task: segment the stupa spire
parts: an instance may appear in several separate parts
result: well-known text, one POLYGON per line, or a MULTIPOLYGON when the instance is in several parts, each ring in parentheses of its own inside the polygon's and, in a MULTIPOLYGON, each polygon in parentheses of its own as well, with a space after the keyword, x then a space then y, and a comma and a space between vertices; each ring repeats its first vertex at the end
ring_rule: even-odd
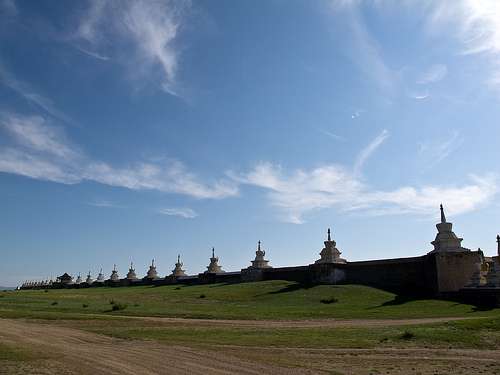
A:
POLYGON ((500 235, 497 235, 496 239, 497 241, 497 253, 500 258, 500 235))
POLYGON ((441 223, 445 223, 447 222, 446 219, 443 206, 444 205, 440 204, 441 221, 441 223))
POLYGON ((330 241, 331 241, 331 233, 330 228, 328 228, 327 233, 327 240, 330 241))

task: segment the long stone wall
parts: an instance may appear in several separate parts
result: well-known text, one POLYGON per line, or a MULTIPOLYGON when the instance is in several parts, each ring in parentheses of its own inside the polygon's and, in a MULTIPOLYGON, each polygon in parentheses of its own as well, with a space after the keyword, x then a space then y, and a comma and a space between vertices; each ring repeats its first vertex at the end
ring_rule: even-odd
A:
POLYGON ((427 256, 370 261, 352 262, 347 265, 347 283, 367 285, 387 290, 398 293, 407 293, 425 295, 434 294, 436 291, 436 274, 434 260, 432 256, 427 256))
POLYGON ((339 263, 323 263, 304 266, 256 269, 245 269, 240 272, 214 273, 205 273, 194 276, 151 279, 146 278, 132 281, 124 279, 115 282, 108 280, 104 283, 83 284, 54 284, 53 288, 79 288, 101 286, 112 286, 119 287, 139 285, 168 285, 177 283, 189 285, 226 282, 231 283, 267 280, 283 280, 292 281, 304 284, 358 284, 370 286, 402 294, 413 294, 434 296, 451 292, 457 292, 466 286, 481 267, 482 253, 469 251, 450 253, 432 253, 418 257, 339 263))

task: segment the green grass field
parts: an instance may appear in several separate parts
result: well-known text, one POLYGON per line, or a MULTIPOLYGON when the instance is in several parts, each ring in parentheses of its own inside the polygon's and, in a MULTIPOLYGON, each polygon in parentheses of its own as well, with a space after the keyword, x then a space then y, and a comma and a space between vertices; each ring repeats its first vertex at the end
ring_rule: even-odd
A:
POLYGON ((47 290, 0 292, 0 317, 67 318, 93 318, 94 314, 106 315, 159 316, 188 318, 274 320, 338 318, 336 319, 387 319, 408 318, 498 316, 499 310, 481 311, 472 306, 449 301, 428 299, 422 300, 407 300, 399 298, 394 294, 365 286, 349 285, 336 286, 330 285, 320 285, 309 288, 303 288, 297 283, 282 281, 267 281, 254 283, 201 285, 197 286, 163 286, 159 287, 147 286, 136 287, 47 290))
POLYGON ((493 349, 500 347, 500 318, 480 318, 470 320, 418 325, 377 327, 321 328, 251 328, 192 326, 185 326, 181 324, 163 324, 156 322, 123 320, 110 322, 106 321, 81 322, 80 328, 93 332, 126 339, 145 339, 192 346, 208 346, 233 345, 255 347, 331 348, 382 348, 386 347, 405 348, 411 347, 430 348, 448 348, 493 349))
POLYGON ((500 309, 482 310, 473 306, 450 301, 430 299, 403 299, 391 293, 368 287, 355 285, 320 285, 305 289, 294 282, 278 281, 268 281, 255 283, 202 285, 198 286, 179 286, 72 289, 62 290, 12 291, 0 293, 0 318, 29 318, 57 320, 64 325, 122 338, 137 339, 149 339, 193 345, 225 345, 330 348, 421 347, 492 348, 500 347, 500 309), (147 317, 151 316, 166 317, 221 319, 268 320, 357 319, 399 319, 445 317, 464 317, 468 320, 408 326, 296 328, 278 327, 267 328, 259 327, 217 326, 203 325, 197 326, 129 318, 133 316, 147 317))

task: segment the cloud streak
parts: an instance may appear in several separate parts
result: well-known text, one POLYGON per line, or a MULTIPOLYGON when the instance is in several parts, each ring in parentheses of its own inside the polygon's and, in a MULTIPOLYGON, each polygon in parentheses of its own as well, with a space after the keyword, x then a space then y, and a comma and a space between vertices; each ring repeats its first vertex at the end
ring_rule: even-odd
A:
POLYGON ((471 211, 492 200, 498 190, 498 180, 496 175, 477 176, 473 175, 469 176, 469 183, 459 187, 445 186, 402 187, 388 191, 381 191, 373 189, 365 184, 356 176, 340 165, 325 165, 308 171, 299 169, 286 174, 280 166, 269 163, 260 163, 252 170, 246 174, 234 177, 241 183, 260 187, 268 191, 267 196, 271 204, 279 209, 281 219, 286 222, 300 224, 304 222, 304 216, 321 209, 336 209, 346 212, 357 212, 368 215, 409 214, 418 214, 433 215, 441 202, 446 204, 447 209, 450 214, 459 214, 471 211))
POLYGON ((94 207, 105 208, 118 208, 122 206, 117 205, 112 202, 104 200, 98 200, 87 203, 87 204, 94 207))
MULTIPOLYGON (((462 44, 462 55, 473 55, 483 57, 489 62, 491 71, 489 81, 489 83, 497 86, 500 82, 500 64, 497 62, 500 55, 500 2, 493 0, 458 0, 451 3, 445 2, 438 2, 426 1, 425 5, 430 14, 427 24, 430 32, 439 35, 444 32, 450 33, 462 44)), ((421 2, 414 0, 413 3, 421 6, 421 2)))
POLYGON ((62 130, 55 127, 40 116, 25 116, 10 114, 1 114, 1 128, 14 139, 18 146, 0 149, 0 171, 38 179, 68 184, 73 184, 85 181, 92 181, 106 185, 125 188, 133 190, 155 190, 160 192, 181 194, 200 199, 219 199, 238 195, 238 187, 230 179, 221 179, 209 184, 201 182, 195 174, 189 171, 179 160, 168 160, 161 162, 141 162, 122 167, 115 167, 103 161, 93 159, 77 149, 66 138, 62 130))
MULTIPOLYGON (((283 221, 299 224, 305 221, 304 217, 317 210, 333 208, 346 212, 358 212, 370 215, 407 214, 432 214, 440 202, 445 203, 450 214, 457 214, 474 210, 490 201, 498 192, 497 176, 492 174, 480 176, 470 175, 468 183, 461 186, 425 186, 419 187, 405 186, 390 190, 377 190, 365 184, 358 173, 365 162, 388 137, 388 133, 385 129, 360 153, 353 171, 336 164, 330 164, 307 170, 299 169, 288 172, 278 165, 267 162, 260 163, 246 173, 228 173, 228 178, 223 178, 210 183, 203 182, 180 162, 175 160, 136 163, 125 167, 117 167, 103 161, 92 159, 83 152, 75 149, 67 139, 62 130, 54 127, 41 117, 3 114, 0 129, 16 141, 14 146, 0 148, 0 171, 53 182, 72 184, 88 181, 134 190, 147 190, 178 194, 200 199, 220 199, 238 195, 240 184, 257 186, 265 190, 272 206, 276 207, 283 221)), ((197 214, 188 208, 163 208, 161 214, 192 218, 197 214)), ((443 145, 441 155, 445 155, 451 146, 443 145)), ((101 203, 100 207, 109 206, 101 203)))
POLYGON ((370 144, 365 147, 359 154, 355 162, 354 169, 354 174, 360 174, 363 167, 366 162, 374 153, 385 141, 389 137, 389 133, 385 128, 381 133, 370 142, 370 144))
POLYGON ((455 151, 463 144, 464 140, 458 131, 453 131, 450 136, 443 140, 439 140, 427 141, 419 144, 418 154, 420 161, 426 168, 430 168, 436 165, 451 155, 455 151))
POLYGON ((198 217, 198 214, 193 210, 189 208, 163 208, 158 210, 159 213, 164 215, 173 216, 177 216, 186 219, 190 219, 198 217))
POLYGON ((111 0, 93 0, 73 36, 80 50, 88 55, 101 60, 113 59, 118 61, 127 67, 132 76, 141 79, 145 76, 150 76, 152 82, 159 76, 160 85, 163 90, 173 95, 178 95, 176 82, 179 57, 178 49, 175 44, 183 18, 184 11, 189 8, 189 1, 181 2, 150 0, 141 0, 124 2, 111 0), (122 54, 123 46, 133 53, 122 54))
POLYGON ((422 85, 434 83, 438 82, 444 79, 448 72, 447 66, 443 64, 436 64, 431 66, 428 70, 421 74, 417 80, 417 84, 422 84, 422 85))
POLYGON ((0 83, 6 86, 28 101, 44 111, 46 113, 68 124, 74 124, 74 121, 67 115, 56 108, 56 107, 50 99, 36 92, 31 86, 24 82, 17 79, 9 72, 5 66, 0 63, 0 83))

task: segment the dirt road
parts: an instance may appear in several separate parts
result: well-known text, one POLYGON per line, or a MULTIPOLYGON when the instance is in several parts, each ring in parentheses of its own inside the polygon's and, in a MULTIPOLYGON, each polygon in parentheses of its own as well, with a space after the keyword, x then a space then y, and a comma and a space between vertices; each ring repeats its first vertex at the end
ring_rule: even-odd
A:
MULTIPOLYGON (((368 375, 373 374, 421 374, 500 374, 500 351, 494 350, 427 349, 423 348, 405 349, 320 349, 217 346, 207 349, 193 348, 171 344, 161 344, 153 341, 125 340, 108 337, 48 322, 40 323, 29 321, 0 319, 0 343, 24 348, 36 353, 41 359, 35 361, 17 362, 2 361, 0 352, 0 374, 138 374, 320 374, 368 375)), ((212 323, 226 324, 226 321, 208 321, 212 323)), ((377 321, 380 326, 389 321, 377 321)), ((196 322, 203 325, 209 322, 196 322)), ((436 322, 425 319, 427 323, 436 322)), ((350 322, 354 327, 355 321, 350 322)), ((230 321, 235 326, 235 321, 230 321)))
POLYGON ((25 321, 0 319, 0 343, 9 344, 35 350, 41 357, 48 356, 46 360, 36 363, 35 368, 29 368, 29 364, 25 364, 21 369, 13 365, 9 368, 0 369, 0 373, 8 374, 13 373, 51 374, 56 372, 60 374, 115 374, 119 375, 146 374, 252 374, 259 375, 264 373, 283 374, 294 373, 287 369, 245 361, 221 351, 207 351, 184 347, 163 345, 148 341, 120 340, 75 329, 46 324, 29 323, 25 321))
POLYGON ((233 327, 238 328, 341 328, 358 327, 362 328, 377 327, 402 326, 437 323, 470 319, 479 319, 476 317, 471 318, 457 317, 425 318, 411 319, 360 319, 348 320, 344 319, 340 320, 332 319, 296 320, 235 320, 213 319, 188 319, 178 318, 154 317, 114 316, 121 318, 129 318, 166 324, 171 324, 187 326, 233 327))

